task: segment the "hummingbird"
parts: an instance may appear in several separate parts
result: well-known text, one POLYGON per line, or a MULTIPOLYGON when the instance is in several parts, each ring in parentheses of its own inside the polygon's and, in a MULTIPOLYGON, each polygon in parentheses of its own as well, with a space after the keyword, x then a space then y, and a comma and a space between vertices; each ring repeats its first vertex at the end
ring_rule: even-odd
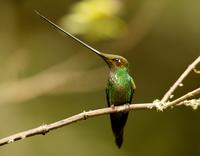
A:
MULTIPOLYGON (((107 85, 106 90, 106 96, 108 107, 121 106, 119 105, 129 104, 132 102, 132 98, 136 88, 133 78, 129 75, 129 70, 128 63, 127 59, 121 56, 112 54, 103 53, 95 49, 63 29, 38 12, 39 11, 35 11, 41 18, 53 26, 53 27, 62 32, 66 35, 70 37, 74 40, 78 42, 83 46, 87 48, 96 54, 100 57, 105 61, 109 68, 109 72, 107 85)), ((127 121, 128 116, 128 112, 117 112, 119 113, 114 113, 110 114, 111 127, 115 138, 115 142, 119 149, 121 147, 123 142, 124 128, 127 121)))

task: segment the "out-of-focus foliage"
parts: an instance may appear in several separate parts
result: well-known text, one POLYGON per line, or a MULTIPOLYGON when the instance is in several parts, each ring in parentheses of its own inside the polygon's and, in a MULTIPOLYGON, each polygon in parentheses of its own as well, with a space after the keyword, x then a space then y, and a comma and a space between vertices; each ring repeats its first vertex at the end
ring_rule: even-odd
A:
POLYGON ((113 38, 117 37, 120 33, 124 26, 124 22, 123 21, 119 16, 122 10, 122 2, 118 0, 85 0, 74 4, 71 9, 71 13, 70 14, 66 14, 61 20, 61 25, 65 28, 72 33, 84 35, 87 39, 94 41, 103 40, 109 38, 113 38))
MULTIPOLYGON (((86 110, 106 107, 105 88, 108 71, 105 63, 97 56, 67 37, 60 34, 35 14, 34 9, 39 11, 54 22, 68 30, 100 51, 122 55, 128 59, 130 67, 130 74, 134 77, 137 87, 133 103, 151 102, 155 99, 160 99, 166 91, 191 62, 200 54, 200 0, 194 0, 81 0, 77 1, 71 0, 43 0, 0 0, 0 124, 0 138, 8 135, 44 124, 53 122, 86 110)), ((65 155, 96 156, 108 155, 123 156, 196 156, 200 156, 200 124, 200 108, 194 111, 190 108, 181 107, 167 110, 161 113, 154 111, 131 111, 125 130, 124 145, 120 150, 115 146, 108 115, 103 116, 76 123, 51 132, 44 136, 37 136, 4 146, 0 148, 0 156, 10 156, 14 155, 27 156, 41 155, 46 156, 65 155)), ((200 75, 192 72, 183 82, 183 86, 178 88, 174 95, 174 99, 198 87, 200 83, 200 75)), ((196 66, 198 73, 200 66, 196 66)))

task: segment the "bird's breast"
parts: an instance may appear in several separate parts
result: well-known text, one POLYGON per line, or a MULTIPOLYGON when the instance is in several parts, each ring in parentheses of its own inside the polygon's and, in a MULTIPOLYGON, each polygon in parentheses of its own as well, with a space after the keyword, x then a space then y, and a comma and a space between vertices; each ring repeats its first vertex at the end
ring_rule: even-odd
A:
POLYGON ((132 87, 131 80, 128 76, 126 77, 120 77, 114 76, 109 79, 108 87, 109 91, 110 103, 115 105, 119 105, 127 103, 130 101, 131 101, 131 93, 132 87))

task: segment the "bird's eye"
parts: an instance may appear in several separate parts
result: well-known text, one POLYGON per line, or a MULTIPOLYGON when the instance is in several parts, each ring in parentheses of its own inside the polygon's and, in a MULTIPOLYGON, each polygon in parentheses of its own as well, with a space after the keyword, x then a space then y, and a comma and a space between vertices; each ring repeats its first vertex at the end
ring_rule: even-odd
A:
POLYGON ((121 63, 121 60, 119 58, 116 58, 112 60, 117 63, 121 63))

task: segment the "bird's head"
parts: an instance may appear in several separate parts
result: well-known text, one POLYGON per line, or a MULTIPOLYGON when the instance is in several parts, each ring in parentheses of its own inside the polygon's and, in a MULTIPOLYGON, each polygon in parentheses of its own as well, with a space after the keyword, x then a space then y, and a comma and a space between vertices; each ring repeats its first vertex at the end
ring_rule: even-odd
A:
POLYGON ((127 59, 121 56, 112 54, 98 53, 97 53, 107 64, 109 67, 110 68, 117 68, 128 67, 128 63, 127 59))

